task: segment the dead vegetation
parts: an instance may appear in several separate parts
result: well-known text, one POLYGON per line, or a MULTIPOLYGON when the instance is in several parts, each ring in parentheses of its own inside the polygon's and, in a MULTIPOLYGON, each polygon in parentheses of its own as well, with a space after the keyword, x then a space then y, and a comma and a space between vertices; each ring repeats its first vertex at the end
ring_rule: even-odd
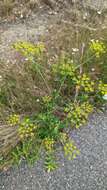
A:
POLYGON ((9 17, 19 17, 23 18, 28 16, 31 12, 33 9, 35 12, 40 5, 40 0, 23 0, 25 1, 18 0, 2 0, 0 3, 0 15, 1 19, 9 17))
POLYGON ((39 8, 46 7, 52 10, 58 11, 66 7, 69 8, 69 6, 74 4, 72 0, 71 1, 67 0, 57 0, 59 1, 55 0, 22 0, 24 1, 20 0, 1 0, 0 3, 0 19, 2 20, 4 18, 12 20, 16 20, 18 18, 22 18, 22 19, 27 17, 29 16, 33 13, 37 12, 39 8))

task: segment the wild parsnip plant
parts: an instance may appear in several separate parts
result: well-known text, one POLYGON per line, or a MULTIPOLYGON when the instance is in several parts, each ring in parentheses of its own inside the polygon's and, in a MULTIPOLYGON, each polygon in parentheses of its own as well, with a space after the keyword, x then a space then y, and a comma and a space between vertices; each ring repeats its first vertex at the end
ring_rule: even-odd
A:
POLYGON ((13 114, 9 116, 7 122, 8 124, 14 126, 19 124, 20 120, 20 116, 16 114, 13 114))
POLYGON ((102 41, 96 40, 91 40, 90 45, 90 51, 94 54, 97 59, 98 57, 98 59, 106 53, 106 47, 102 41))
POLYGON ((64 150, 65 156, 67 156, 69 160, 75 159, 80 153, 80 152, 75 145, 75 143, 74 142, 70 140, 71 141, 66 142, 64 146, 64 150))
MULTIPOLYGON (((100 74, 100 81, 97 74, 93 77, 92 73, 88 72, 85 68, 85 63, 86 65, 90 59, 83 55, 84 59, 80 59, 78 64, 74 57, 69 56, 64 52, 52 65, 48 64, 48 59, 46 55, 46 50, 43 44, 39 44, 35 45, 28 42, 18 42, 13 46, 20 54, 23 58, 24 61, 18 65, 17 75, 15 70, 10 70, 2 76, 2 85, 0 82, 0 103, 4 109, 8 110, 8 117, 7 122, 13 129, 16 125, 19 138, 19 143, 12 150, 9 155, 11 162, 19 164, 23 159, 27 160, 30 165, 40 158, 41 151, 44 151, 45 159, 44 165, 48 172, 52 171, 57 168, 57 148, 59 145, 63 148, 65 156, 69 159, 75 159, 80 153, 75 143, 69 136, 67 132, 67 129, 79 128, 85 124, 86 124, 89 115, 95 110, 95 106, 100 105, 106 102, 107 92, 107 86, 100 74), (6 97, 7 103, 3 101, 3 97, 6 97), (25 114, 21 116, 21 111, 25 114), (19 87, 21 87, 19 92, 18 93, 19 87), (81 62, 84 60, 85 58, 85 62, 81 62), (13 75, 9 75, 12 73, 13 71, 13 75)), ((91 56, 90 60, 93 61, 93 56, 96 61, 103 58, 107 51, 105 43, 98 40, 90 42, 86 52, 91 56)), ((4 156, 2 160, 5 160, 4 156)))
POLYGON ((71 127, 74 127, 78 129, 80 127, 86 123, 88 118, 89 114, 93 112, 93 106, 89 103, 85 101, 84 103, 78 104, 80 103, 76 103, 72 104, 74 103, 69 103, 67 107, 66 106, 65 111, 67 114, 67 122, 70 123, 71 127))

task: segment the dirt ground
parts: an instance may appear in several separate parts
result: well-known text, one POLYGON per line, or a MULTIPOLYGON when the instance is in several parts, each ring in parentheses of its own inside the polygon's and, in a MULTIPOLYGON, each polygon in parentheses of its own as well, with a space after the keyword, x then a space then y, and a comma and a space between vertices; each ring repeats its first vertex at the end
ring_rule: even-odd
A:
MULTIPOLYGON (((62 28, 62 23, 68 23, 75 31, 75 27, 71 25, 77 25, 78 28, 86 28, 93 31, 97 31, 97 34, 99 29, 106 29, 107 27, 107 16, 106 11, 105 0, 103 0, 102 9, 96 9, 96 6, 95 1, 88 1, 90 0, 84 1, 85 0, 81 1, 76 0, 74 4, 74 0, 71 1, 67 0, 58 0, 60 1, 52 0, 47 0, 49 1, 41 0, 27 0, 21 1, 13 0, 15 1, 10 0, 6 0, 4 1, 0 1, 0 14, 0 58, 8 62, 11 61, 15 61, 14 53, 13 52, 12 48, 12 44, 17 41, 22 41, 22 40, 34 42, 34 43, 38 41, 42 41, 44 37, 48 34, 50 34, 51 38, 50 37, 51 42, 56 40, 57 39, 53 37, 57 34, 60 36, 60 32, 62 28), (10 2, 12 7, 9 9, 10 10, 6 9, 3 14, 4 9, 1 9, 5 6, 9 6, 10 2), (7 10, 10 11, 6 15, 6 11, 7 10), (89 8, 89 7, 93 7, 94 5, 94 9, 89 8), (26 13, 24 13, 25 8, 26 9, 26 13), (33 4, 32 6, 30 5, 33 4)), ((102 1, 97 0, 97 8, 100 8, 101 4, 102 1)))

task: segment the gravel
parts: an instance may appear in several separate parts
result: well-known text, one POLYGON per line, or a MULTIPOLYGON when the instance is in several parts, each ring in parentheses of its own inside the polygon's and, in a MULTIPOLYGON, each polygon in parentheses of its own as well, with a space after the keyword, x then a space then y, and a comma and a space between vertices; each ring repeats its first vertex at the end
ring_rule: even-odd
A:
POLYGON ((69 161, 64 157, 62 152, 59 152, 60 161, 60 165, 58 169, 52 173, 48 173, 44 170, 42 160, 40 161, 34 166, 30 168, 24 163, 19 166, 21 167, 16 168, 12 168, 8 171, 2 172, 0 175, 0 190, 107 190, 107 112, 103 113, 95 114, 91 117, 87 126, 85 126, 79 130, 73 130, 71 133, 71 138, 74 139, 77 145, 80 149, 82 154, 73 161, 69 161))

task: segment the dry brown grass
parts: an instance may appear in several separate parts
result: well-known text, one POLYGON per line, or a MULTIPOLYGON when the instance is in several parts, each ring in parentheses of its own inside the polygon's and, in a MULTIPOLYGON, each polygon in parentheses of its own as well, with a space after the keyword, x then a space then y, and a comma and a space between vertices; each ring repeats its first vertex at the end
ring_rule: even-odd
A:
POLYGON ((40 104, 37 100, 41 97, 47 94, 47 88, 43 85, 45 84, 41 81, 41 77, 30 68, 31 64, 30 62, 26 61, 21 61, 20 55, 18 55, 18 62, 15 64, 9 63, 8 65, 2 62, 0 65, 1 70, 0 71, 0 76, 2 76, 2 81, 0 84, 0 91, 2 88, 3 92, 3 93, 0 92, 0 143, 0 154, 6 155, 18 142, 19 138, 17 130, 17 126, 11 126, 7 125, 7 119, 9 114, 13 113, 17 113, 22 116, 25 115, 32 115, 32 114, 37 112, 40 108, 40 104))
POLYGON ((8 16, 12 10, 15 4, 15 1, 13 0, 4 0, 0 2, 0 16, 8 16))
POLYGON ((2 0, 0 3, 0 17, 2 18, 7 17, 11 15, 12 16, 20 16, 20 14, 24 14, 22 15, 25 16, 27 15, 29 11, 36 9, 40 4, 40 0, 22 0, 24 1, 18 0, 2 0))
POLYGON ((20 0, 1 0, 0 3, 0 17, 3 18, 5 17, 6 18, 9 16, 13 16, 20 17, 20 15, 23 15, 23 19, 24 18, 30 14, 32 12, 38 11, 36 10, 41 6, 47 6, 49 8, 57 10, 62 9, 66 7, 69 7, 69 5, 73 5, 72 2, 73 1, 65 0, 58 0, 60 1, 54 0, 22 0, 24 1, 20 0))

